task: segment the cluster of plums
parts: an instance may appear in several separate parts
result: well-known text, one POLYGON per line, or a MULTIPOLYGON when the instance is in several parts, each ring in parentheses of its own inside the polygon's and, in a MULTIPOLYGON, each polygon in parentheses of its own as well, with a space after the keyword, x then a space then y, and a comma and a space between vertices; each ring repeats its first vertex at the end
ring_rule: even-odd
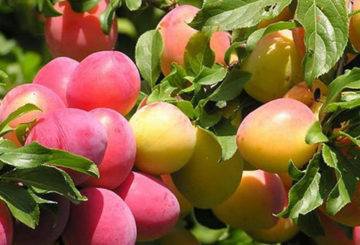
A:
MULTIPOLYGON (((3 99, 0 108, 0 120, 4 120, 10 113, 26 103, 36 104, 42 111, 33 111, 25 114, 10 123, 14 129, 21 123, 37 121, 24 140, 25 145, 35 141, 45 146, 64 150, 87 157, 98 165, 100 175, 99 179, 65 169, 88 200, 78 205, 71 204, 66 199, 56 196, 56 200, 59 204, 58 219, 45 209, 41 211, 39 226, 33 230, 12 219, 5 204, 0 203, 0 245, 51 244, 61 236, 65 245, 89 245, 108 244, 131 245, 138 241, 147 241, 161 238, 164 245, 177 244, 167 236, 187 237, 181 244, 199 244, 195 238, 177 227, 173 229, 179 218, 189 213, 193 207, 212 209, 217 218, 230 226, 244 230, 257 240, 265 242, 282 242, 292 238, 299 230, 291 219, 280 219, 273 216, 285 208, 288 202, 287 193, 292 183, 286 172, 290 158, 298 169, 305 165, 312 157, 318 146, 305 144, 305 136, 309 127, 319 118, 319 110, 327 92, 327 87, 320 81, 316 81, 310 90, 302 81, 301 54, 290 30, 275 32, 264 37, 242 64, 241 69, 251 73, 252 77, 245 87, 245 91, 251 96, 264 104, 250 113, 242 120, 231 121, 238 128, 236 140, 237 151, 231 159, 221 162, 221 146, 207 131, 195 126, 181 110, 172 104, 164 102, 146 104, 146 98, 128 122, 125 116, 132 110, 138 99, 140 88, 140 76, 136 66, 126 55, 117 51, 108 51, 115 47, 117 32, 115 19, 109 35, 103 34, 97 17, 107 6, 107 1, 102 1, 93 9, 81 14, 73 12, 67 1, 55 3, 55 8, 64 15, 46 19, 46 39, 51 52, 56 58, 42 68, 31 83, 13 88, 3 99), (320 98, 314 98, 314 92, 320 90, 320 98)), ((186 24, 191 21, 199 10, 193 6, 183 5, 172 10, 162 19, 158 26, 164 42, 164 48, 161 58, 161 69, 164 75, 169 75, 172 61, 183 66, 185 48, 190 38, 196 31, 186 24)), ((230 35, 226 32, 214 32, 209 45, 215 53, 216 62, 225 66, 224 55, 230 44, 230 35)), ((337 222, 353 226, 360 225, 360 215, 351 216, 351 212, 360 212, 359 200, 355 200, 333 217, 337 222)), ((325 230, 330 236, 342 233, 322 214, 325 230)), ((18 146, 23 145, 16 137, 15 132, 4 135, 18 146)), ((222 109, 224 116, 237 113, 230 105, 222 109)), ((285 9, 280 18, 292 18, 289 9, 285 9)), ((321 244, 329 244, 329 237, 320 237, 317 241, 321 244)), ((258 27, 270 24, 264 21, 258 27)), ((338 239, 348 239, 337 235, 338 239)))

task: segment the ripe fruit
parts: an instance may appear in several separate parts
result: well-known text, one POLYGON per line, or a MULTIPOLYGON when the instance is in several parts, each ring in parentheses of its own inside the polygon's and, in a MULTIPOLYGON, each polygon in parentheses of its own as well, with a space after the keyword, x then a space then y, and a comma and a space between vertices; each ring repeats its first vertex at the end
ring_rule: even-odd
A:
POLYGON ((317 245, 359 245, 356 243, 354 244, 347 236, 345 232, 336 224, 327 217, 319 212, 318 212, 322 227, 323 227, 325 234, 324 236, 318 236, 313 239, 315 240, 317 245))
POLYGON ((188 162, 194 150, 195 144, 195 129, 185 114, 174 105, 164 102, 159 102, 144 106, 135 113, 130 120, 130 123, 136 139, 136 167, 147 173, 154 174, 164 174, 171 173, 180 169, 188 162))
POLYGON ((194 152, 186 165, 178 171, 172 174, 172 178, 177 188, 194 206, 201 208, 211 208, 219 204, 230 196, 236 189, 241 179, 243 167, 243 162, 238 153, 237 153, 229 160, 223 162, 219 162, 221 155, 221 150, 220 146, 211 135, 199 128, 196 128, 196 143, 194 152))
MULTIPOLYGON (((360 33, 359 29, 360 21, 360 15, 358 14, 357 14, 350 18, 349 31, 349 39, 352 44, 356 50, 360 51, 360 33)), ((352 6, 352 12, 358 11, 360 8, 360 1, 358 0, 352 0, 353 5, 352 6)), ((347 0, 346 2, 348 5, 349 0, 347 0)))
POLYGON ((49 210, 45 208, 40 208, 40 216, 39 225, 34 229, 32 229, 23 224, 19 222, 15 223, 14 230, 14 244, 19 245, 46 245, 54 243, 61 235, 65 229, 69 217, 70 209, 70 202, 65 198, 60 196, 56 196, 55 200, 58 209, 56 213, 53 213, 49 210))
POLYGON ((7 206, 6 205, 3 201, 0 201, 0 245, 12 245, 13 237, 13 222, 12 217, 7 206))
POLYGON ((98 108, 90 111, 90 114, 97 119, 105 127, 107 134, 107 145, 104 157, 99 167, 100 178, 91 177, 83 184, 86 186, 94 186, 113 189, 119 186, 125 179, 131 171, 135 161, 136 147, 135 138, 131 127, 127 120, 122 115, 115 111, 107 108, 98 108))
POLYGON ((284 187, 278 175, 265 172, 261 170, 254 171, 244 171, 242 179, 234 194, 229 198, 213 209, 215 215, 222 221, 231 226, 241 229, 246 230, 267 229, 273 227, 276 223, 278 219, 272 214, 276 214, 283 210, 286 199, 286 195, 284 187))
POLYGON ((287 171, 289 161, 292 160, 299 169, 311 159, 317 146, 316 144, 310 145, 306 144, 305 137, 309 128, 316 120, 314 115, 310 109, 301 102, 291 99, 281 98, 267 103, 248 114, 242 122, 237 132, 237 145, 242 157, 253 166, 266 171, 278 173, 287 171))
POLYGON ((293 14, 290 9, 289 7, 285 7, 278 16, 275 17, 270 19, 264 19, 258 24, 258 28, 262 28, 266 27, 271 24, 281 21, 286 21, 290 20, 293 16, 293 14))
MULTIPOLYGON (((48 113, 60 109, 65 108, 64 102, 54 92, 47 88, 41 85, 35 84, 24 84, 16 87, 9 91, 2 101, 0 108, 0 121, 2 121, 8 117, 11 113, 20 107, 28 103, 34 104, 41 109, 41 111, 37 110, 28 112, 10 122, 9 127, 15 128, 21 123, 26 123, 31 122, 42 117, 48 113)), ((21 143, 17 140, 15 132, 11 132, 7 134, 6 133, 5 138, 11 139, 17 146, 21 146, 21 143)))
POLYGON ((69 107, 79 108, 85 110, 91 110, 97 108, 104 107, 113 109, 125 115, 130 111, 135 104, 140 90, 140 75, 134 63, 123 53, 115 51, 102 51, 90 55, 81 62, 75 70, 68 85, 67 94, 67 100, 69 107))
MULTIPOLYGON (((349 203, 342 208, 336 215, 332 216, 328 215, 329 218, 341 224, 352 227, 359 226, 360 226, 360 183, 358 183, 357 187, 353 196, 350 203, 349 203)), ((325 211, 323 206, 322 211, 325 211)))
POLYGON ((116 44, 117 36, 117 25, 116 18, 114 18, 109 35, 105 35, 102 31, 98 17, 106 8, 109 2, 105 0, 101 0, 94 8, 83 13, 78 13, 73 11, 68 1, 57 2, 54 6, 56 10, 62 13, 62 16, 47 18, 45 24, 45 37, 51 53, 54 57, 67 56, 80 61, 90 54, 94 52, 105 50, 112 50, 116 44))
POLYGON ((44 66, 42 67, 33 80, 33 84, 39 84, 44 86, 50 89, 54 92, 63 100, 65 104, 67 104, 66 97, 66 91, 68 83, 73 72, 78 65, 80 63, 70 58, 64 57, 60 57, 54 59, 44 66))
POLYGON ((299 231, 298 227, 296 225, 292 219, 286 219, 280 218, 276 224, 276 225, 268 229, 256 230, 246 232, 254 239, 261 242, 268 243, 281 243, 289 240, 295 236, 299 231))
POLYGON ((301 63, 301 59, 297 51, 290 30, 284 30, 269 34, 262 38, 258 43, 252 52, 245 60, 241 69, 252 74, 251 79, 245 84, 245 91, 252 97, 261 102, 265 102, 282 97, 293 85, 302 81, 303 77, 301 63))
POLYGON ((172 229, 177 221, 179 216, 180 210, 179 204, 175 196, 159 181, 153 177, 140 173, 132 172, 127 178, 115 191, 126 203, 129 207, 135 218, 137 230, 137 241, 143 241, 154 240, 159 238, 164 235, 172 229))
POLYGON ((191 212, 193 208, 193 206, 176 187, 175 184, 174 184, 170 174, 165 174, 167 175, 161 175, 161 179, 162 181, 170 190, 176 197, 179 203, 180 207, 180 212, 181 216, 185 216, 191 212))
POLYGON ((129 208, 121 198, 113 192, 106 189, 90 187, 81 190, 81 193, 87 197, 88 201, 80 203, 81 204, 71 206, 70 218, 63 236, 64 245, 90 245, 109 244, 134 245, 136 238, 136 226, 134 218, 129 208))
MULTIPOLYGON (((163 39, 164 47, 161 59, 161 70, 164 75, 168 75, 171 70, 171 63, 175 62, 180 65, 184 65, 184 55, 186 46, 192 35, 196 33, 197 31, 188 25, 196 15, 199 10, 198 8, 188 5, 183 5, 177 7, 165 15, 158 25, 161 34, 163 39)), ((215 32, 211 38, 210 45, 215 54, 215 62, 225 65, 224 58, 226 50, 230 47, 230 37, 228 33, 224 32, 215 32)))
POLYGON ((164 236, 159 240, 160 244, 161 245, 200 245, 199 241, 186 229, 182 227, 176 227, 173 229, 164 236))
MULTIPOLYGON (((52 112, 40 119, 30 132, 25 144, 28 144, 35 141, 47 147, 65 150, 88 158, 95 162, 98 166, 100 164, 104 156, 107 143, 106 133, 105 129, 98 120, 89 113, 82 110, 70 108, 66 108, 52 112)), ((87 175, 67 169, 67 171, 73 179, 76 185, 82 183, 89 177, 87 175)))

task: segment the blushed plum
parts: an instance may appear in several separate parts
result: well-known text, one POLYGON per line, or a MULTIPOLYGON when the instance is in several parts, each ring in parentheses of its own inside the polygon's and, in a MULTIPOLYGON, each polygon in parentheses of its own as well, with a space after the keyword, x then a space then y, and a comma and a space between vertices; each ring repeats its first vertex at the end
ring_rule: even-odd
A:
MULTIPOLYGON (((41 109, 41 111, 37 110, 26 113, 12 121, 9 125, 10 127, 15 128, 21 123, 31 122, 42 117, 48 113, 59 109, 66 108, 64 103, 59 96, 49 89, 41 85, 37 84, 23 84, 25 85, 20 85, 14 88, 8 92, 2 101, 0 108, 0 121, 4 120, 14 111, 20 107, 28 103, 34 104, 41 109)), ((4 137, 12 140, 17 146, 21 146, 20 142, 16 138, 15 132, 10 132, 4 137)))
POLYGON ((70 202, 62 196, 58 196, 53 199, 57 202, 57 214, 53 213, 45 208, 40 208, 40 218, 38 226, 34 229, 32 229, 23 224, 19 222, 15 223, 14 230, 14 245, 46 245, 54 243, 61 235, 65 229, 69 217, 70 209, 70 202))
POLYGON ((54 59, 44 66, 42 67, 33 80, 33 84, 39 84, 44 86, 50 89, 54 92, 63 100, 65 104, 67 104, 66 97, 66 91, 68 83, 73 72, 79 63, 75 60, 65 57, 59 57, 54 59))
POLYGON ((117 51, 102 51, 90 55, 81 62, 75 70, 71 79, 68 85, 67 94, 67 100, 69 107, 77 108, 89 111, 96 108, 104 107, 113 109, 125 115, 130 111, 135 104, 140 90, 140 75, 135 65, 132 60, 122 53, 117 51))
POLYGON ((112 50, 116 44, 117 36, 117 25, 116 18, 114 18, 109 34, 109 35, 103 34, 98 17, 106 8, 108 4, 108 0, 102 0, 92 9, 83 13, 78 13, 73 11, 68 1, 57 2, 53 7, 63 15, 60 16, 47 18, 45 24, 45 37, 51 53, 54 57, 65 56, 70 57, 79 61, 94 52, 105 50, 112 50))
POLYGON ((99 167, 100 178, 98 179, 91 177, 83 184, 86 186, 95 186, 109 189, 113 189, 119 186, 129 174, 134 164, 136 152, 136 147, 135 138, 131 127, 127 120, 120 114, 112 109, 104 108, 100 108, 90 111, 91 115, 99 120, 101 124, 105 127, 107 134, 107 146, 104 157, 99 167))
POLYGON ((273 214, 279 213, 283 208, 286 201, 286 193, 283 185, 278 175, 265 172, 261 170, 254 171, 244 171, 240 184, 234 194, 229 198, 213 209, 215 215, 222 221, 231 226, 241 229, 246 230, 267 229, 273 227, 276 223, 278 219, 273 214))
POLYGON ((164 102, 157 102, 145 106, 141 108, 134 114, 130 120, 130 124, 134 132, 136 140, 136 159, 135 164, 138 169, 147 173, 154 174, 166 174, 174 172, 183 167, 189 160, 194 150, 196 138, 195 133, 195 129, 186 115, 182 111, 172 104, 164 102))
POLYGON ((65 245, 114 245, 118 244, 125 245, 134 245, 136 238, 136 226, 134 217, 126 203, 114 192, 106 189, 90 187, 81 190, 81 193, 87 197, 89 200, 80 204, 71 206, 70 217, 65 231, 63 235, 63 240, 65 245))
MULTIPOLYGON (((168 75, 171 70, 171 63, 175 62, 180 65, 184 65, 184 55, 186 46, 192 35, 194 35, 197 31, 188 25, 196 15, 199 9, 193 6, 187 5, 183 5, 177 7, 165 15, 158 25, 158 27, 162 36, 164 44, 163 52, 161 58, 161 69, 164 75, 168 75)), ((224 57, 226 51, 230 46, 230 35, 225 32, 215 32, 211 38, 210 43, 210 48, 215 52, 215 62, 225 65, 224 57)))
MULTIPOLYGON (((31 130, 25 143, 28 144, 35 141, 47 147, 65 150, 88 158, 95 162, 98 166, 100 164, 104 156, 107 143, 106 131, 102 124, 88 112, 79 109, 65 108, 48 114, 38 121, 38 122, 31 130)), ((76 185, 84 182, 88 177, 87 175, 70 170, 67 169, 67 171, 73 179, 76 185)))
POLYGON ((293 99, 283 98, 271 101, 261 106, 246 116, 240 125, 237 132, 237 146, 243 158, 253 166, 266 171, 278 173, 287 171, 288 164, 291 159, 296 166, 300 168, 308 162, 312 157, 317 147, 317 144, 308 145, 305 141, 306 134, 311 125, 316 121, 315 115, 305 104, 293 99))
POLYGON ((179 204, 176 198, 172 192, 158 180, 151 176, 135 172, 132 172, 127 178, 115 191, 125 202, 129 207, 135 218, 137 230, 137 240, 141 241, 154 240, 164 235, 172 229, 177 221, 179 216, 180 210, 179 204))

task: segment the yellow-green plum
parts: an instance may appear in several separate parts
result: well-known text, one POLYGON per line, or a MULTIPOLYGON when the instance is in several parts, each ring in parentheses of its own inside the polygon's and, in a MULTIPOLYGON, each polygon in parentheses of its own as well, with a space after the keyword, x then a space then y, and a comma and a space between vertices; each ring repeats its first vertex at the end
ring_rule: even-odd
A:
POLYGON ((287 30, 283 30, 269 34, 262 38, 251 53, 245 60, 241 68, 244 71, 251 73, 251 79, 245 84, 245 91, 252 97, 261 102, 267 102, 282 97, 293 85, 302 81, 303 79, 301 60, 293 40, 291 31, 287 30))
POLYGON ((159 240, 160 245, 200 245, 200 243, 194 236, 191 232, 186 229, 182 227, 174 227, 173 229, 160 239, 159 240))
POLYGON ((312 124, 316 121, 314 114, 305 104, 293 99, 283 98, 271 101, 261 106, 246 116, 237 131, 237 145, 242 157, 254 167, 267 171, 277 173, 286 172, 290 159, 299 168, 306 164, 312 157, 317 147, 317 144, 309 145, 304 141, 308 130, 312 124))
POLYGON ((138 169, 147 173, 154 174, 166 174, 174 172, 183 167, 189 160, 194 150, 196 138, 195 133, 195 129, 191 122, 183 112, 175 106, 169 103, 163 102, 158 102, 144 106, 135 113, 129 121, 134 133, 136 141, 136 159, 135 164, 138 169))
POLYGON ((188 163, 180 170, 172 174, 172 178, 177 188, 194 206, 201 208, 211 208, 216 206, 229 197, 236 189, 241 179, 243 167, 243 162, 238 152, 229 160, 223 162, 219 162, 221 155, 221 150, 220 146, 214 138, 207 132, 197 127, 196 134, 196 144, 194 152, 188 163))
POLYGON ((213 209, 214 213, 220 220, 233 227, 245 230, 267 229, 273 227, 276 223, 278 219, 273 215, 281 212, 286 201, 286 193, 283 185, 278 175, 269 173, 261 170, 256 170, 254 171, 244 171, 241 181, 233 195, 229 198, 213 209))
MULTIPOLYGON (((196 15, 199 9, 193 6, 187 5, 183 5, 175 8, 164 16, 158 26, 164 42, 164 47, 161 59, 161 69, 164 75, 168 75, 171 70, 171 65, 174 61, 180 65, 184 65, 184 55, 186 46, 192 35, 194 35, 197 31, 188 25, 196 15)), ((226 32, 215 32, 211 38, 210 43, 210 48, 215 52, 215 62, 225 65, 224 57, 227 50, 230 46, 230 35, 226 32)))
POLYGON ((191 212, 193 208, 193 206, 176 187, 175 184, 174 184, 170 174, 165 174, 167 175, 161 175, 161 179, 163 183, 167 186, 176 197, 179 203, 180 207, 180 214, 181 216, 185 216, 191 212))

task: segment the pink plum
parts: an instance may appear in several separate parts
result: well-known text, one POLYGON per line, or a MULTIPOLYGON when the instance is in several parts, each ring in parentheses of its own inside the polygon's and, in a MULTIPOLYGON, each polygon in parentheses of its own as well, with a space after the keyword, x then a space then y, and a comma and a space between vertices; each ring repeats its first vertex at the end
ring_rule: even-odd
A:
POLYGON ((104 108, 98 108, 91 111, 89 113, 100 121, 100 122, 105 128, 107 132, 107 146, 103 160, 99 166, 100 178, 98 179, 91 177, 83 184, 86 186, 94 186, 113 189, 119 186, 129 174, 134 164, 136 152, 136 144, 134 135, 131 127, 127 120, 120 114, 112 109, 104 108))
MULTIPOLYGON (((41 111, 37 110, 26 113, 14 120, 9 124, 10 127, 15 128, 21 123, 31 122, 42 117, 48 113, 58 109, 66 108, 64 103, 59 96, 49 89, 41 85, 37 84, 23 84, 25 85, 20 85, 14 88, 8 92, 2 101, 0 108, 0 121, 2 121, 8 117, 11 113, 20 107, 28 103, 34 104, 41 109, 41 111)), ((16 138, 15 132, 11 132, 7 134, 6 133, 5 138, 11 139, 17 146, 21 146, 20 142, 16 138)))
MULTIPOLYGON (((106 131, 100 122, 89 113, 80 109, 66 108, 48 114, 38 121, 38 122, 31 130, 25 143, 28 144, 35 141, 47 147, 65 150, 88 158, 99 165, 103 159, 107 143, 106 131)), ((71 170, 66 170, 74 180, 75 184, 82 184, 89 176, 71 170)))
POLYGON ((115 51, 103 51, 94 53, 83 60, 75 70, 71 79, 68 85, 67 94, 67 100, 69 107, 79 108, 85 110, 90 110, 101 107, 111 108, 125 115, 130 111, 135 104, 140 90, 140 75, 134 63, 123 53, 115 51))
POLYGON ((47 18, 45 24, 45 33, 46 41, 49 47, 50 51, 54 57, 65 56, 70 57, 79 61, 83 59, 91 53, 104 50, 112 50, 116 44, 117 36, 117 22, 115 17, 114 19, 108 36, 101 29, 99 18, 100 14, 105 10, 108 4, 108 0, 102 0, 92 9, 83 13, 78 13, 73 11, 68 1, 57 2, 54 6, 56 10, 63 14, 60 16, 47 18))
POLYGON ((69 217, 70 207, 70 202, 65 198, 60 196, 56 196, 55 200, 58 206, 57 214, 53 213, 45 208, 40 208, 40 218, 38 226, 34 230, 21 223, 17 222, 14 227, 14 244, 19 245, 46 245, 54 243, 61 235, 65 229, 69 217))
POLYGON ((178 201, 172 192, 158 180, 148 175, 132 172, 127 178, 115 191, 126 203, 129 207, 135 218, 137 229, 137 240, 142 241, 157 239, 164 235, 171 230, 177 221, 180 213, 180 209, 178 201))
POLYGON ((6 205, 3 201, 0 201, 0 245, 12 245, 13 237, 13 222, 12 217, 7 206, 6 205))
POLYGON ((80 63, 70 58, 64 57, 59 57, 54 59, 40 69, 40 70, 35 77, 33 81, 34 84, 40 84, 47 87, 53 91, 63 100, 65 104, 67 104, 66 97, 66 91, 68 83, 73 72, 78 65, 80 63))
POLYGON ((64 245, 114 245, 118 244, 125 245, 134 245, 136 238, 136 226, 134 217, 129 208, 126 204, 118 195, 111 191, 106 189, 90 187, 82 190, 81 193, 87 197, 89 200, 78 205, 72 205, 71 208, 69 221, 63 236, 64 245))

